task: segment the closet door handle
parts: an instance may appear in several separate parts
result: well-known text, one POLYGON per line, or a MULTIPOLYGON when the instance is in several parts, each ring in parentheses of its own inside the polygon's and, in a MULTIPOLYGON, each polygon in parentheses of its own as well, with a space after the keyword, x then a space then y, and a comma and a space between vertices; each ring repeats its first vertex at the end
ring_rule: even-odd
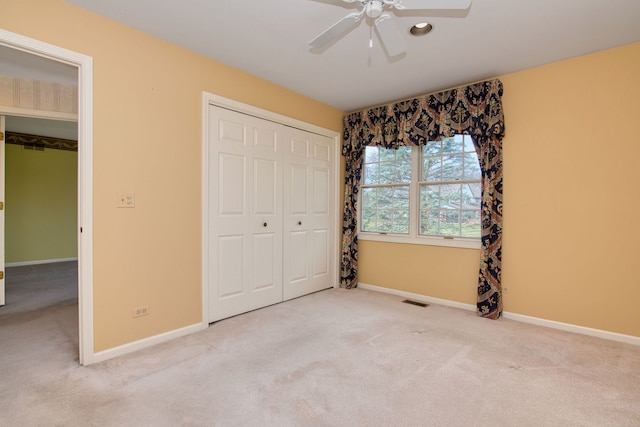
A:
POLYGON ((302 225, 302 222, 300 221, 298 221, 298 225, 302 225))
POLYGON ((267 227, 268 225, 267 221, 266 223, 265 221, 263 224, 263 227, 267 227))

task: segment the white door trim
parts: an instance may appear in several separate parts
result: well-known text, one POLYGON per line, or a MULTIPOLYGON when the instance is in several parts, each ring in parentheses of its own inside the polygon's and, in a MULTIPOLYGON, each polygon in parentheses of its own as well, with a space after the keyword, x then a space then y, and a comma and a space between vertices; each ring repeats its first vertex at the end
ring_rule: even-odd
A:
MULTIPOLYGON (((0 202, 5 203, 5 142, 6 138, 5 133, 6 132, 5 125, 5 116, 0 113, 0 132, 2 135, 0 138, 0 202)), ((0 306, 5 306, 5 277, 4 273, 6 268, 4 248, 5 224, 4 206, 0 208, 0 231, 3 237, 0 248, 0 270, 3 274, 2 278, 0 278, 0 306)))
POLYGON ((208 225, 209 213, 208 209, 209 201, 209 152, 208 147, 209 125, 209 106, 217 106, 303 130, 332 138, 335 142, 334 159, 334 200, 334 209, 332 221, 335 226, 335 243, 336 264, 334 281, 334 287, 339 287, 339 245, 341 241, 341 221, 339 221, 340 191, 340 151, 339 146, 340 134, 334 131, 256 107, 203 91, 202 116, 203 130, 202 153, 202 258, 202 321, 204 326, 209 325, 209 291, 208 287, 210 274, 208 262, 209 258, 208 248, 209 236, 210 231, 208 225))
POLYGON ((78 68, 78 210, 78 294, 79 316, 79 361, 81 365, 88 365, 94 362, 93 309, 93 251, 92 228, 93 144, 93 58, 88 56, 4 30, 0 29, 0 45, 74 66, 78 68))

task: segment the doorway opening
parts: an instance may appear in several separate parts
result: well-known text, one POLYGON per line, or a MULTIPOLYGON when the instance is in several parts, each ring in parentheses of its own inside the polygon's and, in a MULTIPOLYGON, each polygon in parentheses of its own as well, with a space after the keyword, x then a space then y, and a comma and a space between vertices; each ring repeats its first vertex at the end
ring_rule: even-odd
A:
POLYGON ((76 359, 78 355, 78 296, 77 241, 77 122, 14 116, 5 116, 5 232, 4 236, 5 272, 5 305, 0 308, 0 323, 12 319, 11 325, 27 319, 60 327, 61 337, 67 337, 72 343, 72 347, 63 347, 65 353, 71 351, 76 359))
MULTIPOLYGON (((93 81, 93 58, 4 30, 0 30, 0 48, 8 52, 18 52, 26 54, 34 61, 45 59, 54 63, 73 67, 77 72, 78 95, 77 118, 78 128, 77 193, 77 234, 78 324, 78 341, 79 353, 78 360, 81 365, 87 365, 94 362, 93 337, 93 253, 92 230, 92 181, 93 155, 92 128, 93 118, 92 105, 93 81)), ((11 106, 0 106, 0 114, 16 116, 38 117, 43 114, 36 109, 11 106)), ((4 169, 0 178, 4 181, 4 169)), ((2 231, 2 241, 6 237, 2 231)))

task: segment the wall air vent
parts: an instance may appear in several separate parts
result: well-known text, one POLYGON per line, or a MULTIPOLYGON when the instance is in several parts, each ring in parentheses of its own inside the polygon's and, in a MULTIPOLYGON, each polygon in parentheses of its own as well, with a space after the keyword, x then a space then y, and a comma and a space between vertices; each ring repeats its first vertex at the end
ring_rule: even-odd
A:
POLYGON ((403 300, 405 301, 401 301, 404 303, 421 307, 428 307, 428 304, 420 302, 409 300, 403 300))

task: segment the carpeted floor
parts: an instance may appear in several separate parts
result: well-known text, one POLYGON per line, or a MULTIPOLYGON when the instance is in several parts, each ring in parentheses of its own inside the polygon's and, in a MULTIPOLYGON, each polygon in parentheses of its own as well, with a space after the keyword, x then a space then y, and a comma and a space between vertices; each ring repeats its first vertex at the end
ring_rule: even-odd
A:
POLYGON ((78 270, 76 261, 20 266, 6 268, 6 280, 5 305, 0 307, 0 318, 13 313, 22 314, 53 306, 78 303, 78 270))
POLYGON ((77 366, 77 306, 67 300, 29 312, 0 314, 0 426, 456 426, 479 425, 504 426, 640 426, 640 347, 539 327, 508 320, 492 321, 476 317, 474 313, 434 305, 424 308, 401 303, 402 298, 358 289, 325 291, 218 322, 206 330, 155 347, 87 367, 77 366))

